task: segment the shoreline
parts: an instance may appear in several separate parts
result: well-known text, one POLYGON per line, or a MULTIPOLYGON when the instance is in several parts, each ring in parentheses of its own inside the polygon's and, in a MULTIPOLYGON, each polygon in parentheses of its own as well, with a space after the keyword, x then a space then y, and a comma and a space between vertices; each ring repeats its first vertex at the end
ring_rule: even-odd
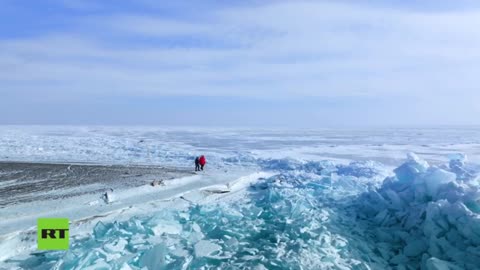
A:
POLYGON ((65 163, 25 162, 0 162, 0 209, 6 206, 30 202, 81 196, 87 194, 100 194, 109 190, 122 190, 134 187, 138 187, 156 181, 167 181, 178 178, 196 175, 192 171, 182 168, 174 168, 146 165, 112 165, 65 163))

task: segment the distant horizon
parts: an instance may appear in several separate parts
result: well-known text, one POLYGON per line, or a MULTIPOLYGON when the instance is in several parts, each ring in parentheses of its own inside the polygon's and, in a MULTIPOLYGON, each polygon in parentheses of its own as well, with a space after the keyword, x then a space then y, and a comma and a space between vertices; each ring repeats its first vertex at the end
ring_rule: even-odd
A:
POLYGON ((315 127, 311 126, 279 126, 281 125, 273 126, 254 126, 238 125, 240 126, 216 125, 205 126, 199 125, 172 125, 150 124, 0 124, 0 127, 26 128, 30 127, 47 128, 96 128, 94 127, 103 128, 135 128, 160 129, 164 128, 181 129, 203 129, 207 130, 214 129, 233 129, 240 130, 244 129, 263 130, 261 129, 270 130, 294 130, 292 129, 301 130, 345 130, 353 129, 351 130, 386 129, 450 129, 455 128, 476 129, 480 129, 480 125, 475 124, 473 125, 378 125, 338 126, 319 126, 315 127))
POLYGON ((84 125, 249 126, 322 127, 417 126, 480 126, 480 90, 480 78, 475 70, 480 70, 480 2, 468 0, 423 1, 331 0, 310 1, 274 0, 176 2, 159 2, 148 0, 105 1, 95 0, 54 0, 43 2, 24 0, 5 0, 0 3, 0 124, 84 125))

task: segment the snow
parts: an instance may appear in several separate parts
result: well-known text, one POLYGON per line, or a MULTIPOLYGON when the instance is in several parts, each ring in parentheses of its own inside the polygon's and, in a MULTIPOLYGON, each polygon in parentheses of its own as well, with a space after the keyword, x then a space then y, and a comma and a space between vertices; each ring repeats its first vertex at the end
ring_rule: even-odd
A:
MULTIPOLYGON (((3 219, 0 223, 0 268, 37 267, 64 269, 299 269, 476 269, 480 260, 480 167, 478 163, 480 150, 479 129, 400 129, 360 131, 309 130, 305 131, 169 129, 151 128, 86 128, 2 127, 0 153, 10 160, 99 162, 107 164, 166 164, 182 167, 200 152, 208 158, 207 172, 195 176, 177 179, 159 187, 144 186, 122 191, 108 191, 104 199, 101 194, 80 196, 74 200, 46 201, 10 206, 0 210, 3 219), (67 251, 39 252, 35 250, 35 219, 45 215, 70 217, 71 248, 67 251)), ((11 182, 0 182, 0 187, 15 184, 11 182)))

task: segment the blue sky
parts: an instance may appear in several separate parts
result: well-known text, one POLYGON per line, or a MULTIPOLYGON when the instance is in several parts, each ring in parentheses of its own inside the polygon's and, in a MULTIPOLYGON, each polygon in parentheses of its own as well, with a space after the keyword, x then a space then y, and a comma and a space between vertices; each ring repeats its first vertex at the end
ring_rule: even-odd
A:
POLYGON ((447 1, 430 0, 418 1, 343 0, 335 1, 165 1, 143 0, 130 1, 56 0, 35 1, 19 0, 0 0, 0 124, 198 125, 215 126, 303 126, 308 127, 382 125, 479 125, 480 121, 480 7, 478 1, 457 0, 447 1))

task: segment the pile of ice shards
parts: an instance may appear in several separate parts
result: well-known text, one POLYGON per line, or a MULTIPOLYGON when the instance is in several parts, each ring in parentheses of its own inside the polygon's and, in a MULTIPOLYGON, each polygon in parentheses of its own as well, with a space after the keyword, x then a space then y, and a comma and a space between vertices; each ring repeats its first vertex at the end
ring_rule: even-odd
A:
POLYGON ((407 162, 395 170, 395 176, 386 178, 381 187, 377 189, 373 189, 359 197, 356 203, 355 212, 359 222, 365 221, 371 229, 369 233, 378 244, 376 250, 385 260, 389 261, 391 266, 400 266, 404 269, 435 269, 480 269, 480 184, 474 168, 467 166, 465 155, 453 155, 448 166, 431 166, 425 161, 413 154, 409 154, 407 162))
POLYGON ((464 155, 454 155, 448 165, 439 167, 431 165, 412 154, 405 163, 395 170, 393 176, 381 165, 371 162, 355 162, 349 165, 336 165, 331 162, 304 162, 296 160, 258 160, 261 167, 278 172, 274 176, 258 180, 247 189, 243 197, 202 205, 193 204, 184 210, 166 209, 131 218, 124 222, 98 223, 89 237, 73 240, 69 251, 37 253, 19 262, 23 268, 92 269, 420 269, 432 270, 449 269, 478 269, 480 258, 480 218, 478 169, 466 164, 464 155))
POLYGON ((319 164, 303 164, 303 169, 295 171, 285 170, 270 178, 259 180, 246 191, 246 196, 239 200, 205 205, 194 205, 184 210, 164 210, 144 216, 133 217, 126 221, 106 224, 99 222, 89 237, 73 241, 68 252, 49 252, 38 254, 22 263, 27 267, 39 265, 62 269, 99 269, 103 268, 124 269, 314 269, 369 269, 367 262, 375 261, 380 265, 386 265, 381 257, 371 252, 367 260, 358 246, 362 244, 364 249, 373 250, 373 244, 364 244, 359 234, 351 236, 353 221, 342 217, 336 211, 334 201, 335 187, 351 190, 362 186, 355 176, 338 176, 324 175, 324 170, 317 171, 319 164))
POLYGON ((283 158, 279 159, 267 158, 255 158, 252 156, 247 154, 244 154, 233 157, 223 158, 222 161, 228 164, 243 165, 255 165, 264 170, 270 170, 282 172, 291 171, 295 171, 303 173, 308 172, 325 175, 335 174, 340 175, 349 175, 357 177, 376 177, 385 171, 385 167, 380 163, 372 161, 354 161, 347 165, 340 164, 336 164, 333 162, 328 160, 316 161, 303 161, 291 158, 283 158))

